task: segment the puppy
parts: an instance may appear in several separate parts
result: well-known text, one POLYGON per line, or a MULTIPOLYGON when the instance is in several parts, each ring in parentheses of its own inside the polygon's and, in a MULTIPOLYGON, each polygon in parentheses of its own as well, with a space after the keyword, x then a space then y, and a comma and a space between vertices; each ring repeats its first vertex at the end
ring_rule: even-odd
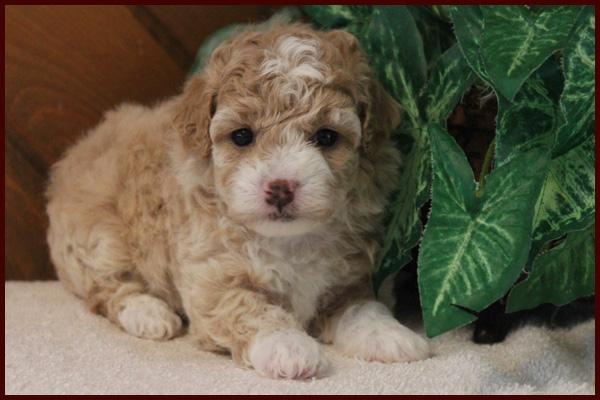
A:
POLYGON ((94 310, 138 338, 169 339, 182 332, 182 318, 189 320, 188 334, 204 349, 230 353, 235 361, 269 377, 300 379, 320 375, 327 363, 318 341, 331 344, 346 356, 382 362, 421 360, 429 355, 428 342, 396 321, 386 307, 375 301, 369 280, 382 236, 381 216, 389 193, 395 187, 399 171, 399 155, 390 139, 390 131, 400 122, 398 106, 375 79, 355 37, 342 31, 317 32, 304 25, 287 25, 260 32, 247 31, 228 40, 215 50, 203 72, 189 79, 182 94, 155 106, 123 105, 111 112, 53 167, 48 191, 49 243, 51 257, 61 281, 94 310))

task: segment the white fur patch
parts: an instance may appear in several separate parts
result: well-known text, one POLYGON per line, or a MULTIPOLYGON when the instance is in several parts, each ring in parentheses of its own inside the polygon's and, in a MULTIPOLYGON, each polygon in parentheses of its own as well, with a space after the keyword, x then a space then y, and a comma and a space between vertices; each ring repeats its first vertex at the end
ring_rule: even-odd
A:
POLYGON ((318 375, 324 371, 328 364, 321 351, 320 346, 315 340, 302 331, 291 329, 267 333, 258 333, 249 349, 249 356, 251 364, 259 374, 272 378, 299 379, 307 379, 318 375))
POLYGON ((279 95, 286 104, 291 104, 295 102, 304 102, 309 98, 308 81, 325 82, 328 70, 328 66, 319 60, 321 53, 318 44, 315 40, 306 39, 302 39, 292 36, 284 36, 279 41, 274 51, 268 51, 265 61, 261 64, 260 71, 262 75, 282 78, 279 95))
POLYGON ((254 231, 266 237, 281 237, 300 236, 312 231, 321 226, 319 222, 310 219, 302 218, 292 221, 283 222, 279 221, 272 221, 265 219, 252 222, 248 224, 254 231))
POLYGON ((163 301, 150 295, 144 294, 139 294, 130 296, 124 300, 124 307, 118 315, 118 319, 124 330, 133 335, 141 338, 157 340, 164 340, 172 338, 180 331, 182 324, 180 317, 163 301))
POLYGON ((289 298, 293 313, 299 323, 306 328, 315 315, 319 298, 325 291, 335 283, 336 278, 332 272, 336 263, 341 261, 325 258, 313 250, 318 246, 325 246, 331 238, 327 236, 309 234, 301 236, 270 238, 263 237, 259 240, 247 242, 244 246, 244 250, 249 260, 252 273, 263 282, 267 282, 274 292, 285 294, 289 298))
POLYGON ((384 305, 374 301, 355 305, 348 308, 341 317, 335 329, 333 340, 333 345, 346 355, 368 361, 391 362, 404 362, 420 360, 429 357, 430 353, 428 342, 423 338, 399 323, 384 305))
POLYGON ((286 75, 290 78, 308 78, 323 82, 325 78, 324 73, 327 67, 317 59, 320 57, 320 51, 317 41, 306 39, 302 39, 292 36, 285 36, 279 40, 274 54, 270 54, 261 66, 261 73, 264 75, 286 75))

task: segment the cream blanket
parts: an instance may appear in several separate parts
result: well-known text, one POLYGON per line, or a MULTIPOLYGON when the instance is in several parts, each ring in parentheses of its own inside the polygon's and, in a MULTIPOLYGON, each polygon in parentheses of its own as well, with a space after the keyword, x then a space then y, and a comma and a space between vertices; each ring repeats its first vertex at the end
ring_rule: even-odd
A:
POLYGON ((121 331, 105 319, 87 312, 83 304, 56 282, 7 282, 5 288, 5 394, 321 394, 429 394, 548 393, 591 394, 595 393, 595 321, 590 321, 566 330, 553 330, 528 325, 511 333, 503 343, 492 345, 476 345, 470 341, 471 329, 465 328, 431 339, 435 356, 425 361, 403 364, 365 363, 339 356, 332 348, 326 350, 332 365, 327 377, 308 381, 279 381, 259 377, 253 371, 236 367, 228 357, 199 351, 187 337, 165 342, 155 342, 134 338, 121 331))

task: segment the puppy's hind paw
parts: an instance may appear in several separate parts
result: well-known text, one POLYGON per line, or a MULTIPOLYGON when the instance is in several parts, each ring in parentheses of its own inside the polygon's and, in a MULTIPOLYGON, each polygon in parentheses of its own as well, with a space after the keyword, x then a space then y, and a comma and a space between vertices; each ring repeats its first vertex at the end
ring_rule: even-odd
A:
POLYGON ((118 315, 118 320, 124 330, 132 335, 145 339, 162 340, 166 340, 172 338, 181 330, 182 324, 181 318, 161 299, 145 294, 138 294, 127 297, 123 303, 123 308, 118 315))
POLYGON ((318 342, 302 331, 293 329, 289 329, 267 333, 258 333, 251 345, 249 352, 250 363, 260 375, 272 378, 297 379, 306 379, 320 375, 327 369, 328 363, 322 352, 318 342))

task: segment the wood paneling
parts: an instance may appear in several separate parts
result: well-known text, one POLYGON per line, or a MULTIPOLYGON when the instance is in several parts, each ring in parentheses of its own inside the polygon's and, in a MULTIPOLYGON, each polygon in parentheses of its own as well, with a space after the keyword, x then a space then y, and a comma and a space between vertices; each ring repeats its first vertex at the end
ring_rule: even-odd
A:
POLYGON ((176 39, 180 42, 187 53, 193 57, 205 37, 225 25, 237 23, 247 23, 263 19, 272 13, 273 8, 266 6, 262 7, 250 6, 199 6, 191 9, 185 6, 176 6, 159 5, 155 6, 144 6, 151 12, 164 24, 176 39))
POLYGON ((147 102, 176 92, 182 81, 185 73, 137 22, 126 7, 31 6, 25 7, 15 6, 6 9, 6 114, 8 127, 26 141, 31 151, 47 165, 56 160, 66 146, 74 141, 82 132, 97 123, 104 111, 125 100, 147 102))
POLYGON ((47 220, 44 209, 45 170, 36 166, 36 161, 28 160, 26 150, 19 148, 15 140, 16 135, 10 135, 6 131, 5 140, 5 279, 54 279, 54 272, 49 259, 47 247, 45 241, 45 232, 47 228, 47 220))
POLYGON ((45 242, 47 222, 43 194, 49 166, 87 130, 97 124, 105 111, 125 101, 149 104, 176 93, 180 89, 197 47, 209 33, 230 23, 258 20, 265 14, 265 7, 150 6, 5 6, 5 275, 7 279, 45 279, 54 277, 45 242))

